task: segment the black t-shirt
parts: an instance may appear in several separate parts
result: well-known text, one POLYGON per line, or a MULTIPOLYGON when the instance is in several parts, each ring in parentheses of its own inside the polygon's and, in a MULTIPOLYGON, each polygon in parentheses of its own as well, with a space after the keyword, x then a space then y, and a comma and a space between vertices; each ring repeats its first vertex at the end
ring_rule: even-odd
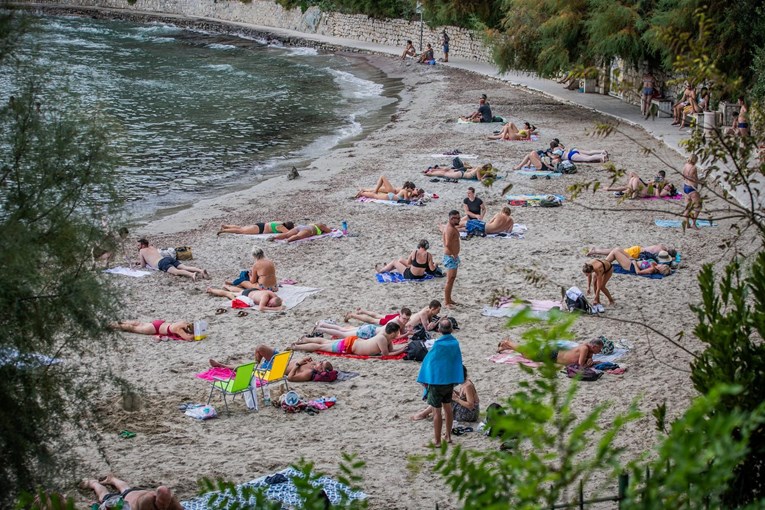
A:
POLYGON ((476 197, 472 202, 468 197, 463 200, 463 204, 467 205, 469 212, 476 215, 480 215, 483 202, 480 198, 476 197))
POLYGON ((481 115, 481 122, 491 123, 493 119, 493 116, 489 104, 485 103, 479 106, 478 111, 481 115))

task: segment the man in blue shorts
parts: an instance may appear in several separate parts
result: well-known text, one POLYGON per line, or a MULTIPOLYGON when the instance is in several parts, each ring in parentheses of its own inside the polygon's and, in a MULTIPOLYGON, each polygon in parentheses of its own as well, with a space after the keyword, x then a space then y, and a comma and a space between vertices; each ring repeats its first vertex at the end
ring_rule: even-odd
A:
POLYGON ((452 300, 452 291, 460 262, 459 254, 460 248, 460 236, 457 228, 460 222, 460 213, 456 210, 450 211, 448 221, 443 232, 443 242, 444 248, 443 265, 446 270, 446 284, 444 290, 444 306, 448 308, 458 304, 452 300))

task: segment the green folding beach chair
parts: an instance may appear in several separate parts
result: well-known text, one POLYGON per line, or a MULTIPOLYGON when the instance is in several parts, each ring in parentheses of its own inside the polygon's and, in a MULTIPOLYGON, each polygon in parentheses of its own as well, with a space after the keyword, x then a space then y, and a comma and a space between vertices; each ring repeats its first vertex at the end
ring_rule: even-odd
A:
POLYGON ((252 362, 236 367, 234 377, 230 379, 214 378, 207 404, 209 404, 213 394, 218 389, 222 394, 227 414, 230 414, 227 402, 227 396, 232 394, 232 403, 237 394, 249 392, 254 403, 254 409, 258 411, 257 392, 252 389, 251 384, 256 363, 252 362))

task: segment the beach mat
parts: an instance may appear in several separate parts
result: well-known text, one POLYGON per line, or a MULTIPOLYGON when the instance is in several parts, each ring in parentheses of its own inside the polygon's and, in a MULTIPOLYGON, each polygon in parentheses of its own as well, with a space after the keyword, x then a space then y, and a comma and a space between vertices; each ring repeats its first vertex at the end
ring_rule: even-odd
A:
MULTIPOLYGON (((308 296, 322 291, 324 289, 318 288, 305 287, 294 285, 286 285, 284 286, 280 286, 276 294, 282 299, 283 304, 285 311, 293 308, 304 301, 308 296)), ((233 308, 233 304, 236 299, 229 302, 228 307, 233 308)), ((254 310, 257 310, 257 305, 250 307, 243 307, 254 310)))
MULTIPOLYGON (((684 220, 655 219, 655 224, 660 227, 669 228, 677 228, 682 227, 683 221, 684 220)), ((717 226, 717 224, 709 221, 710 220, 698 220, 696 224, 700 227, 710 227, 717 226)))
POLYGON ((153 273, 151 271, 147 271, 118 266, 113 268, 103 270, 104 273, 114 274, 133 277, 139 278, 147 276, 153 273))
POLYGON ((395 283, 408 282, 421 282, 434 279, 433 275, 426 273, 424 278, 418 279, 406 279, 403 274, 396 272, 387 272, 385 273, 376 273, 375 276, 377 283, 395 283))
MULTIPOLYGON (((615 263, 613 265, 615 275, 616 274, 621 274, 634 275, 652 279, 661 279, 665 276, 659 273, 639 275, 630 271, 623 269, 619 264, 615 263)), ((670 271, 670 276, 672 273, 670 271)))
MULTIPOLYGON (((504 198, 508 200, 508 204, 514 206, 528 206, 535 207, 540 206, 540 202, 551 194, 516 194, 518 195, 505 195, 504 198)), ((552 195, 562 202, 566 199, 563 195, 553 194, 552 195)))
MULTIPOLYGON (((268 499, 281 502, 283 509, 296 508, 301 508, 303 503, 298 497, 296 488, 291 478, 304 476, 297 470, 291 467, 277 472, 288 479, 285 483, 272 484, 266 483, 267 475, 237 486, 235 498, 227 494, 230 499, 235 499, 227 505, 223 505, 221 500, 215 500, 221 494, 217 491, 204 494, 195 498, 180 503, 184 510, 225 510, 243 508, 256 508, 256 501, 254 497, 245 498, 241 491, 245 487, 252 489, 262 488, 266 489, 264 493, 268 499)), ((363 500, 368 497, 365 493, 358 491, 353 491, 347 486, 327 476, 323 476, 310 483, 315 487, 324 491, 333 506, 340 504, 342 494, 349 500, 363 500)))

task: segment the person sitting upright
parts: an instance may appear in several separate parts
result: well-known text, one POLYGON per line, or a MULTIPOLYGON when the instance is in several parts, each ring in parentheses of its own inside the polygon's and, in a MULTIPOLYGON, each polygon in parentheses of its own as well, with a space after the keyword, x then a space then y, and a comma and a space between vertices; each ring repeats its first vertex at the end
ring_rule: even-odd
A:
POLYGON ((403 60, 407 57, 415 57, 416 53, 416 51, 412 41, 411 40, 407 40, 405 48, 401 56, 402 61, 403 60))
POLYGON ((435 330, 437 326, 437 317, 441 310, 442 304, 437 300, 432 300, 429 305, 412 315, 410 322, 413 328, 419 325, 427 332, 435 330))
POLYGON ((490 234, 507 233, 512 232, 514 225, 514 221, 511 215, 511 211, 510 207, 504 206, 500 212, 496 214, 486 223, 485 228, 486 234, 490 234))
POLYGON ((479 105, 477 110, 470 115, 461 117, 461 120, 464 121, 476 123, 491 123, 493 119, 491 108, 488 102, 485 93, 479 100, 479 105))
POLYGON ((486 207, 483 201, 476 196, 476 191, 474 187, 471 186, 467 188, 467 197, 463 201, 463 210, 465 215, 462 217, 458 227, 464 227, 469 220, 476 220, 483 221, 486 213, 486 207))
POLYGON ((395 270, 402 274, 405 279, 421 280, 425 277, 427 273, 435 271, 437 266, 433 259, 432 255, 428 252, 429 244, 427 240, 423 239, 417 244, 417 249, 410 254, 408 258, 404 259, 397 259, 384 266, 380 264, 376 265, 375 269, 377 273, 384 273, 395 270))
POLYGON ((426 64, 430 63, 435 60, 434 56, 434 52, 430 43, 427 43, 425 51, 423 51, 417 63, 426 64))
POLYGON ((166 272, 173 275, 189 277, 194 281, 199 273, 205 278, 209 278, 209 274, 206 270, 183 264, 175 258, 169 257, 163 257, 160 252, 156 247, 150 245, 147 239, 143 238, 138 241, 139 247, 139 259, 138 263, 139 267, 148 266, 158 270, 166 272))
POLYGON ((272 260, 268 259, 261 248, 255 247, 252 251, 252 255, 254 259, 253 265, 249 273, 249 279, 241 282, 236 286, 246 289, 268 290, 275 293, 279 291, 276 275, 276 270, 275 265, 272 260))

